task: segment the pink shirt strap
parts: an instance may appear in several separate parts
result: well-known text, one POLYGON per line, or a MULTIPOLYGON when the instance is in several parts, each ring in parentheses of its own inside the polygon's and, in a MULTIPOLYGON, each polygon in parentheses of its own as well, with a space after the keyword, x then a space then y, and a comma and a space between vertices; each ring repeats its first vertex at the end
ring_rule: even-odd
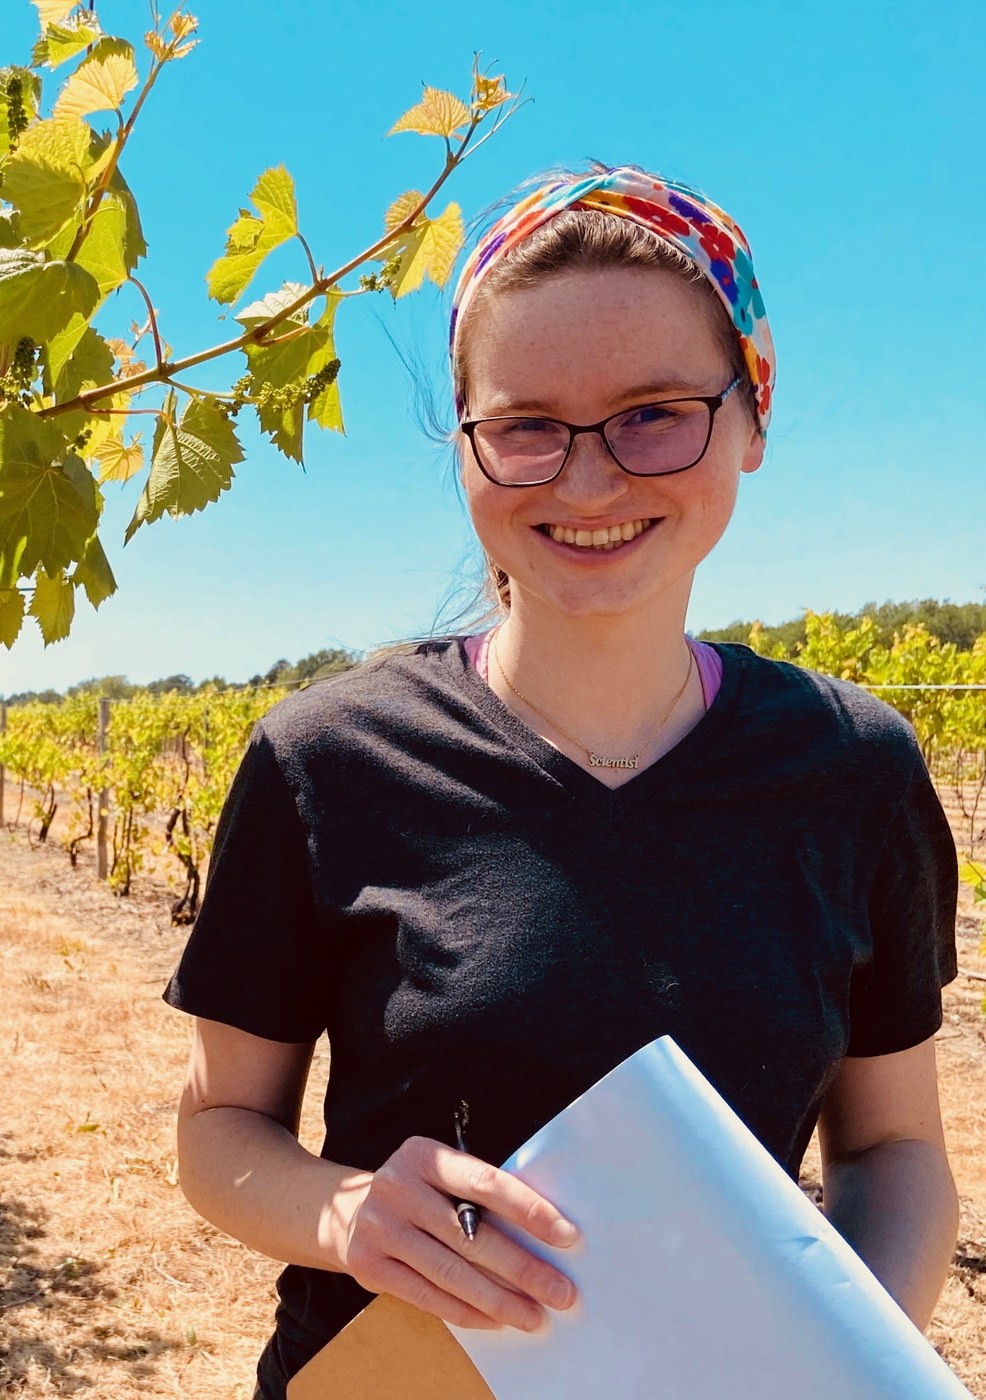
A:
MULTIPOLYGON (((702 687, 706 710, 710 707, 719 690, 723 672, 722 660, 712 645, 686 638, 695 659, 702 687)), ((488 683, 489 647, 494 628, 482 633, 467 637, 464 644, 467 656, 484 681, 488 683)))

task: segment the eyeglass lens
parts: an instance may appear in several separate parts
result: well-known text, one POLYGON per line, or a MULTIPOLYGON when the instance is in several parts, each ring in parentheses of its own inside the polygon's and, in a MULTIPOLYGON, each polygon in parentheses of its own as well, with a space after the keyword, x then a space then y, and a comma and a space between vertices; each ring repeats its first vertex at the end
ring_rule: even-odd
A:
MULTIPOLYGON (((629 471, 641 475, 655 475, 676 471, 693 464, 704 452, 710 429, 709 405, 693 399, 636 407, 610 420, 605 429, 606 440, 618 462, 629 471)), ((509 485, 541 482, 557 473, 569 448, 570 435, 567 426, 549 419, 520 417, 483 420, 474 429, 474 442, 484 468, 499 481, 509 485)))

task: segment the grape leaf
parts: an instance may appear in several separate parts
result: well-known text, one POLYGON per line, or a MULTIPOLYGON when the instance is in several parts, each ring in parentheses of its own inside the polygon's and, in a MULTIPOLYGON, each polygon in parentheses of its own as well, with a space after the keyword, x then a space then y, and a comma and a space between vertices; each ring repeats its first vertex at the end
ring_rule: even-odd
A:
POLYGON ((147 246, 143 233, 136 201, 118 168, 110 181, 110 190, 122 200, 126 215, 124 250, 124 262, 128 272, 133 270, 139 260, 147 254, 147 246))
POLYGON ((129 445, 124 443, 122 436, 116 433, 110 433, 99 445, 94 454, 100 464, 100 471, 98 479, 101 485, 108 481, 126 482, 143 467, 144 455, 141 443, 141 434, 137 433, 129 445))
POLYGON ((493 78, 480 74, 477 69, 474 78, 474 103, 476 108, 484 113, 495 109, 514 97, 506 88, 506 80, 504 74, 493 78))
POLYGON ((71 116, 80 118, 99 111, 119 109, 126 94, 138 85, 139 77, 134 58, 134 47, 125 40, 114 38, 102 38, 67 81, 53 108, 53 117, 71 116))
POLYGON ((232 467, 243 460, 243 453, 232 426, 213 401, 193 399, 188 405, 179 424, 174 421, 175 397, 172 393, 164 406, 169 418, 159 418, 154 444, 151 472, 125 536, 128 543, 141 524, 154 522, 167 511, 174 519, 202 509, 229 487, 234 475, 232 467))
POLYGON ((98 42, 103 36, 96 16, 91 11, 69 16, 63 23, 48 24, 43 35, 35 44, 31 63, 36 67, 44 64, 53 70, 88 47, 98 42))
POLYGON ((0 248, 16 248, 21 246, 21 241, 18 230, 16 212, 10 207, 0 208, 0 248))
POLYGON ((74 260, 96 279, 101 300, 127 280, 128 271, 126 252, 128 215, 122 195, 110 190, 105 193, 90 223, 85 237, 74 260))
POLYGON ((39 12, 39 18, 43 26, 60 23, 75 7, 78 0, 32 0, 39 12))
MULTIPOLYGON (((246 330, 251 330, 285 311, 307 289, 302 283, 286 282, 278 291, 269 293, 257 301, 251 303, 236 315, 235 319, 246 330)), ((284 332, 294 326, 307 324, 307 313, 304 309, 281 323, 275 329, 275 334, 284 332)))
POLYGON ((43 247, 70 221, 80 214, 86 193, 85 169, 88 163, 90 136, 88 125, 77 118, 44 120, 31 126, 23 133, 17 148, 4 165, 3 197, 18 210, 20 238, 30 247, 43 247))
POLYGON ((97 535, 94 534, 87 543, 82 559, 73 571, 71 582, 76 586, 80 585, 84 588, 89 601, 93 608, 98 609, 101 603, 117 591, 117 584, 110 565, 97 535))
POLYGON ((459 129, 470 122, 470 111, 455 94, 425 86, 421 102, 406 111, 393 126, 388 134, 394 134, 406 131, 450 137, 459 129))
POLYGON ((463 240, 463 227, 461 211, 457 204, 451 203, 437 219, 420 218, 396 243, 390 251, 390 256, 397 254, 400 260, 390 283, 394 296, 398 298, 419 288, 426 274, 437 287, 443 287, 451 272, 463 240))
POLYGON ((18 588, 0 589, 0 643, 8 648, 12 647, 21 629, 24 615, 24 598, 18 588))
POLYGON ((386 232, 390 232, 406 219, 416 209, 421 205, 424 197, 421 191, 411 190, 401 195, 390 205, 385 214, 384 223, 386 232))
POLYGON ((147 47, 155 58, 160 62, 164 61, 166 57, 168 49, 168 44, 156 31, 150 30, 145 33, 144 42, 147 47))
POLYGON ((30 577, 41 565, 51 576, 82 557, 86 543, 97 527, 101 500, 91 475, 78 457, 68 452, 62 432, 54 424, 13 403, 0 413, 0 576, 5 586, 16 580, 18 568, 23 577, 30 577))
MULTIPOLYGON (((56 398, 63 402, 74 398, 83 388, 107 384, 113 376, 114 356, 104 339, 92 328, 87 326, 64 366, 56 383, 56 398)), ((59 426, 66 439, 72 439, 88 428, 91 440, 87 445, 87 452, 91 453, 99 440, 113 430, 114 421, 107 417, 100 419, 93 416, 95 409, 82 407, 60 416, 59 426)), ((123 408, 128 403, 125 395, 98 401, 98 409, 123 408)), ((45 390, 49 391, 50 371, 45 376, 45 390)))
POLYGON ((100 299, 98 285, 89 272, 73 263, 46 262, 43 255, 20 250, 0 249, 0 345, 13 345, 26 336, 42 344, 68 326, 76 312, 88 317, 100 299))
POLYGON ((64 328, 49 338, 44 351, 44 357, 46 373, 45 382, 45 393, 52 394, 63 369, 88 328, 88 318, 80 313, 75 313, 64 328))
POLYGON ((206 277, 209 295, 221 303, 231 304, 238 300, 263 261, 272 250, 297 233, 297 212, 293 180, 284 165, 266 170, 259 178, 250 196, 259 214, 244 209, 228 231, 225 253, 211 267, 206 277))
MULTIPOLYGON (((258 399, 257 412, 261 427, 285 455, 299 462, 303 462, 303 432, 306 415, 305 394, 308 380, 324 371, 336 360, 333 331, 335 313, 341 297, 330 292, 326 299, 326 307, 318 322, 309 325, 306 308, 280 324, 274 335, 296 334, 275 344, 248 345, 245 350, 249 369, 249 394, 258 399)), ((307 419, 342 432, 343 426, 335 379, 322 387, 307 406, 307 419)), ((282 293, 276 293, 246 310, 256 325, 255 312, 261 305, 269 312, 270 302, 282 293)))
POLYGON ((52 576, 40 570, 35 579, 35 588, 29 612, 38 621, 45 647, 68 636, 74 615, 74 589, 61 571, 52 576))

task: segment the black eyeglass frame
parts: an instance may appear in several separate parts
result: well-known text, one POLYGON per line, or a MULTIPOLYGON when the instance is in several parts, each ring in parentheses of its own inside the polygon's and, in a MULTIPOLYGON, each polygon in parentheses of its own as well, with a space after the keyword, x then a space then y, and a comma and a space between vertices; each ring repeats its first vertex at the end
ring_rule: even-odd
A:
POLYGON ((648 402, 622 409, 596 423, 585 425, 574 424, 539 414, 513 414, 461 421, 459 427, 469 440, 474 459, 482 473, 494 484, 510 488, 523 488, 547 484, 557 479, 567 463, 576 436, 585 433, 595 433, 601 438, 607 451, 620 470, 631 476, 647 478, 678 474, 697 465, 707 452, 713 431, 716 414, 726 400, 742 381, 742 376, 737 375, 723 391, 715 395, 690 395, 648 402), (605 430, 611 422, 639 409, 682 403, 704 403, 709 411, 707 436, 701 450, 694 460, 684 466, 663 472, 640 472, 627 468, 617 457, 606 436, 605 430), (560 465, 554 473, 537 481, 505 482, 492 475, 482 461, 474 437, 475 430, 483 423, 528 418, 534 421, 555 423, 568 430, 569 441, 560 465))

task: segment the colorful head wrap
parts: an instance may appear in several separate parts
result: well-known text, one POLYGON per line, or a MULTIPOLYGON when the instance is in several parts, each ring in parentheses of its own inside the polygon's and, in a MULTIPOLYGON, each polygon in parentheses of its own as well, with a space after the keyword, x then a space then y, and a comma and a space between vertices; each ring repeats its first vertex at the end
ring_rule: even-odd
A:
POLYGON ((619 167, 576 179, 546 184, 512 206, 483 236, 463 267, 454 292, 450 331, 450 350, 454 355, 456 329, 479 285, 490 269, 536 229, 565 208, 600 210, 626 218, 654 231, 685 254, 710 281, 730 315, 754 392, 761 433, 767 433, 775 371, 774 349, 762 299, 753 268, 749 244, 737 223, 702 193, 686 185, 656 177, 628 167, 619 167))

